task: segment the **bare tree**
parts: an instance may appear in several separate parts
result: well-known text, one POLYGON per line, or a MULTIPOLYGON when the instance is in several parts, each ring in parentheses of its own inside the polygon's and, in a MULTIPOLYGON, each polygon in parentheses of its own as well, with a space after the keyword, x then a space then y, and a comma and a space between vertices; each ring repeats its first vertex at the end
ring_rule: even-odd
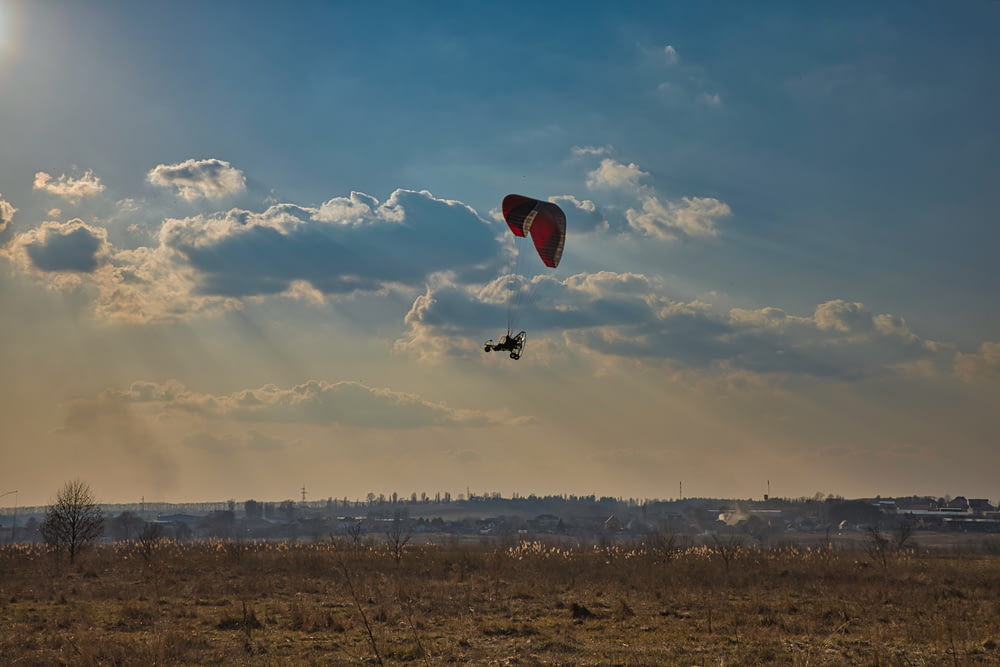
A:
POLYGON ((896 551, 900 553, 913 547, 912 539, 913 531, 913 525, 908 521, 904 521, 899 524, 894 532, 894 539, 896 551))
POLYGON ((880 564, 884 569, 888 567, 890 556, 889 548, 890 544, 889 538, 885 537, 876 525, 867 526, 866 533, 865 548, 872 560, 880 564))
POLYGON ((111 517, 106 520, 106 528, 108 536, 117 541, 123 541, 127 542, 140 537, 147 523, 139 516, 133 512, 125 510, 116 517, 111 517))
POLYGON ((67 548, 71 564, 81 549, 102 534, 104 525, 103 513, 97 504, 93 492, 87 484, 78 479, 66 483, 56 496, 55 504, 48 508, 40 530, 43 537, 47 543, 67 548))
POLYGON ((361 544, 361 538, 364 531, 363 526, 363 522, 357 521, 346 528, 347 535, 351 538, 355 554, 356 553, 360 552, 361 544))
POLYGON ((408 529, 405 512, 396 511, 394 518, 386 531, 386 539, 387 545, 394 558, 396 565, 398 566, 403 556, 406 545, 410 540, 412 536, 412 532, 408 529))

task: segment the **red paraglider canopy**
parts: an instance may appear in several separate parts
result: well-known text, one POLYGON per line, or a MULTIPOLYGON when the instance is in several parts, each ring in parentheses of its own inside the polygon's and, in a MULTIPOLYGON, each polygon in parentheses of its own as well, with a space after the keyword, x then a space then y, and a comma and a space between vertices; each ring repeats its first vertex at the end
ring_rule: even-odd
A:
POLYGON ((546 266, 554 268, 559 264, 565 241, 566 219, 562 210, 555 204, 511 193, 503 199, 502 206, 504 218, 515 236, 524 237, 529 234, 540 257, 546 266))

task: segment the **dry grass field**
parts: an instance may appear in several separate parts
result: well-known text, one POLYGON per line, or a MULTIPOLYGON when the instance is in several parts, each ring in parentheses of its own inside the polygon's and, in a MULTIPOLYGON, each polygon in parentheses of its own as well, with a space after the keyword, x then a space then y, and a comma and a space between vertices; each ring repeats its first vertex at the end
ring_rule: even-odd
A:
POLYGON ((995 543, 981 537, 982 546, 880 553, 861 547, 798 546, 746 547, 734 539, 719 539, 705 546, 683 545, 662 537, 637 544, 559 547, 535 541, 462 544, 453 541, 403 546, 392 541, 295 543, 177 543, 163 540, 91 547, 72 565, 44 546, 0 546, 0 658, 4 665, 345 665, 368 664, 459 665, 929 665, 1000 665, 1000 560, 995 543))

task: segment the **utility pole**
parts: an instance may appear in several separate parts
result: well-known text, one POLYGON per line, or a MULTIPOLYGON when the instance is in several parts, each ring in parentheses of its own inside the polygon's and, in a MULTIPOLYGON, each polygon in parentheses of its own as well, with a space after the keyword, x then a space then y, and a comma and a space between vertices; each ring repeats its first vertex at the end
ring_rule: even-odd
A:
POLYGON ((306 488, 304 484, 303 485, 301 489, 301 500, 303 507, 306 503, 306 488))

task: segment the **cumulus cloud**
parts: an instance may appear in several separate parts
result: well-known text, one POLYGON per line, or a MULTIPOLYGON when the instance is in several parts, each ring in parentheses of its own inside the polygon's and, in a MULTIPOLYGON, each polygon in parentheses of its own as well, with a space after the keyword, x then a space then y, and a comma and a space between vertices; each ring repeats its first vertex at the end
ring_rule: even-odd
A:
POLYGON ((642 210, 628 209, 625 217, 631 227, 642 234, 663 240, 672 240, 682 237, 714 237, 718 235, 717 227, 718 219, 731 215, 731 209, 727 204, 715 198, 683 197, 678 201, 664 201, 655 196, 644 196, 642 200, 642 210))
POLYGON ((17 209, 3 198, 2 194, 0 194, 0 232, 4 231, 12 220, 15 213, 16 213, 17 209))
POLYGON ((136 382, 126 389, 108 389, 95 400, 107 409, 117 411, 127 404, 159 416, 189 414, 211 420, 224 419, 251 422, 287 423, 342 426, 354 428, 401 429, 456 426, 477 427, 505 421, 507 415, 476 410, 458 409, 411 394, 350 381, 332 382, 309 380, 298 385, 283 388, 272 384, 222 395, 197 393, 177 382, 136 382))
POLYGON ((549 198, 553 202, 560 206, 572 222, 568 231, 570 235, 598 231, 607 231, 611 228, 604 211, 593 201, 588 199, 580 199, 571 195, 560 195, 549 198))
POLYGON ((814 314, 814 320, 819 329, 832 330, 842 333, 868 333, 874 328, 872 316, 862 304, 856 302, 852 303, 842 300, 836 300, 819 305, 814 314))
POLYGON ((193 268, 178 262, 169 249, 159 246, 115 251, 106 267, 93 276, 100 295, 95 307, 97 315, 105 318, 143 324, 155 324, 215 315, 243 307, 239 299, 218 295, 204 294, 199 291, 199 275, 193 268))
MULTIPOLYGON (((668 241, 673 241, 682 238, 710 238, 718 236, 718 221, 732 213, 728 204, 716 198, 694 197, 682 197, 678 200, 671 200, 660 196, 654 188, 641 182, 648 175, 634 163, 625 164, 606 157, 601 161, 600 166, 587 174, 586 185, 590 190, 612 190, 626 193, 638 200, 641 208, 629 207, 625 209, 625 221, 629 229, 647 237, 668 241)), ((589 221, 594 229, 599 226, 594 224, 593 210, 583 216, 585 222, 589 221)))
POLYGON ((55 273, 53 282, 59 286, 74 287, 80 283, 81 276, 95 273, 108 261, 111 251, 106 229, 89 225, 78 218, 66 222, 46 221, 36 228, 14 236, 4 251, 11 260, 24 271, 37 277, 55 273))
MULTIPOLYGON (((756 349, 771 350, 781 356, 783 364, 792 364, 791 368, 802 368, 809 374, 850 379, 902 372, 921 364, 926 368, 944 368, 949 356, 948 346, 934 341, 923 339, 909 329, 904 319, 894 315, 873 313, 861 303, 842 300, 834 300, 817 305, 810 317, 794 316, 774 307, 757 310, 732 309, 729 319, 739 327, 733 340, 744 344, 750 341, 764 342, 768 347, 756 349)), ((752 354, 744 357, 752 360, 752 354)))
POLYGON ((243 172, 235 168, 228 162, 213 158, 200 160, 190 159, 180 163, 171 165, 162 164, 153 168, 147 175, 147 180, 155 185, 174 189, 179 197, 188 201, 192 201, 204 198, 219 198, 245 191, 246 181, 243 172))
POLYGON ((604 158, 601 162, 599 167, 587 174, 586 183, 587 187, 592 189, 607 188, 621 189, 634 191, 639 189, 639 180, 648 175, 633 163, 626 165, 609 158, 604 158))
POLYGON ((51 288, 69 290, 87 284, 95 288, 96 295, 95 310, 98 316, 141 323, 165 322, 218 312, 239 307, 239 301, 225 297, 197 294, 197 274, 192 268, 177 262, 168 249, 143 247, 122 250, 114 247, 109 241, 107 229, 88 224, 78 218, 66 222, 48 221, 31 230, 15 235, 1 253, 7 256, 17 268, 51 288))
POLYGON ((394 343, 394 351, 413 355, 422 360, 432 360, 447 357, 459 357, 472 358, 480 354, 482 339, 477 335, 488 326, 494 327, 507 303, 507 276, 496 279, 479 290, 457 285, 449 280, 433 287, 429 286, 423 294, 417 296, 403 320, 408 333, 394 343))
POLYGON ((665 60, 668 65, 676 65, 679 59, 679 55, 675 47, 671 45, 666 45, 663 49, 665 60))
POLYGON ((324 202, 312 216, 316 220, 341 224, 361 224, 372 218, 379 206, 378 200, 368 195, 356 192, 352 192, 349 197, 337 197, 324 202))
MULTIPOLYGON (((664 360, 677 367, 776 375, 824 377, 852 380, 904 372, 908 365, 920 364, 945 369, 950 356, 945 346, 918 337, 899 316, 870 312, 863 304, 839 300, 819 304, 811 315, 797 316, 772 307, 757 310, 735 309, 721 313, 702 301, 677 301, 669 298, 663 279, 632 273, 601 272, 571 276, 560 282, 548 276, 538 276, 517 288, 530 290, 533 296, 522 300, 521 318, 532 322, 531 345, 546 337, 566 339, 574 350, 603 358, 664 360)), ((504 285, 495 284, 478 292, 453 285, 437 286, 417 299, 406 317, 407 334, 396 343, 397 351, 416 351, 425 356, 466 354, 475 333, 505 318, 504 285)))
POLYGON ((83 177, 77 178, 63 174, 56 178, 45 172, 40 171, 35 174, 33 185, 34 189, 41 190, 58 196, 74 203, 82 198, 96 195, 102 192, 105 188, 93 171, 89 169, 84 172, 83 177))
POLYGON ((435 274, 451 274, 463 280, 484 280, 499 273, 498 229, 461 202, 436 198, 428 192, 397 190, 384 202, 363 193, 332 199, 315 209, 280 203, 259 212, 234 209, 219 214, 164 219, 151 245, 125 249, 111 246, 105 229, 74 220, 66 223, 48 222, 15 238, 5 251, 18 267, 55 287, 68 288, 89 280, 99 294, 96 313, 110 318, 149 323, 185 319, 240 308, 245 298, 279 295, 314 303, 363 292, 380 293, 393 289, 420 290, 435 274))
POLYGON ((1000 342, 983 342, 975 353, 957 353, 954 362, 954 373, 965 382, 986 381, 1000 380, 1000 342))
POLYGON ((581 200, 571 195, 560 195, 550 198, 551 202, 564 206, 568 205, 576 209, 585 212, 592 213, 596 211, 596 206, 592 200, 581 200))
MULTIPOLYGON (((461 202, 436 197, 429 192, 398 189, 384 201, 360 191, 329 199, 315 208, 278 202, 259 212, 237 208, 215 213, 166 218, 146 235, 131 238, 148 244, 127 248, 112 247, 106 230, 74 220, 64 224, 49 222, 19 237, 5 252, 16 257, 18 266, 55 287, 70 288, 88 280, 98 296, 95 309, 100 316, 143 323, 174 321, 239 309, 246 300, 276 295, 317 305, 357 295, 404 292, 413 297, 445 277, 460 291, 478 290, 499 274, 507 258, 499 246, 503 224, 497 219, 486 219, 461 202)), ((568 194, 550 198, 567 209, 573 221, 571 234, 629 230, 655 239, 716 236, 718 220, 730 213, 727 204, 712 198, 664 199, 640 181, 648 175, 636 165, 605 158, 586 178, 590 186, 641 201, 641 209, 624 206, 601 207, 595 201, 568 194)), ((210 159, 159 166, 148 173, 150 182, 173 188, 186 199, 221 196, 244 188, 243 174, 222 160, 210 159)), ((598 156, 607 149, 584 146, 578 153, 598 156)), ((119 211, 136 211, 136 201, 122 200, 119 211)))
POLYGON ((499 260, 493 231, 471 208, 458 202, 436 198, 428 192, 397 190, 383 203, 360 193, 327 202, 317 210, 285 205, 272 207, 260 214, 237 210, 218 216, 166 220, 159 234, 160 243, 198 272, 200 293, 234 297, 283 293, 297 282, 305 281, 323 294, 336 295, 382 290, 394 284, 420 284, 436 272, 454 271, 467 276, 495 274, 499 260))

